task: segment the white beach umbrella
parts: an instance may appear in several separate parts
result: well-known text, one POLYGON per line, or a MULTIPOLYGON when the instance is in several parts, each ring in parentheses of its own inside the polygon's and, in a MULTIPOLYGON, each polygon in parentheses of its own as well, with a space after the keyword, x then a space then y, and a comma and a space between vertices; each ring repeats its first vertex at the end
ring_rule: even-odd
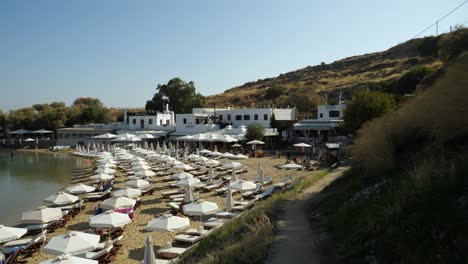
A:
POLYGON ((246 143, 248 145, 261 145, 265 144, 265 142, 258 140, 253 140, 246 143))
POLYGON ((179 180, 187 178, 193 178, 193 175, 189 173, 185 172, 179 172, 181 173, 177 173, 170 176, 170 178, 177 180, 179 180))
POLYGON ((97 246, 100 240, 100 236, 92 234, 81 232, 71 231, 70 233, 58 236, 51 238, 48 244, 43 248, 43 252, 47 254, 55 255, 59 255, 66 254, 74 255, 94 250, 97 246))
POLYGON ((170 214, 167 214, 152 220, 148 222, 146 229, 147 230, 151 231, 166 232, 171 232, 176 231, 190 227, 190 222, 189 218, 184 217, 174 216, 170 214))
POLYGON ((101 163, 97 164, 97 168, 99 168, 103 169, 108 168, 112 169, 116 167, 116 164, 112 163, 107 163, 108 162, 104 163, 101 163))
POLYGON ((92 186, 87 185, 80 183, 78 183, 65 189, 68 193, 74 194, 78 194, 91 192, 95 191, 96 188, 92 186))
POLYGON ((176 160, 172 160, 165 163, 169 166, 181 165, 184 164, 183 162, 176 160))
POLYGON ((214 151, 208 154, 211 156, 216 156, 221 157, 223 154, 217 151, 214 151))
POLYGON ((174 165, 173 167, 174 169, 187 170, 193 170, 194 168, 188 165, 184 164, 180 164, 178 165, 174 165))
POLYGON ((111 194, 115 197, 122 196, 127 197, 132 199, 140 197, 142 194, 140 190, 141 189, 137 189, 128 187, 126 188, 120 189, 116 191, 115 191, 111 194))
POLYGON ((136 164, 138 165, 133 165, 133 170, 135 171, 146 170, 151 169, 151 166, 150 166, 146 164, 136 164))
POLYGON ((153 248, 153 244, 151 236, 148 236, 146 240, 146 243, 144 253, 144 258, 141 264, 157 264, 153 248))
POLYGON ((118 137, 117 135, 109 133, 105 133, 105 134, 98 135, 91 138, 98 139, 110 139, 118 137))
POLYGON ((203 163, 205 166, 211 166, 209 167, 219 165, 220 163, 219 161, 211 159, 208 160, 203 163))
POLYGON ((37 209, 28 211, 23 213, 22 214, 21 218, 21 222, 27 224, 40 224, 58 220, 62 218, 62 212, 60 208, 51 208, 42 206, 37 209))
POLYGON ((154 139, 155 137, 151 134, 146 133, 144 134, 139 134, 136 136, 142 139, 154 139))
POLYGON ((224 164, 223 163, 223 167, 229 169, 236 169, 242 167, 242 164, 238 162, 228 162, 224 164))
POLYGON ((229 186, 227 193, 225 204, 226 208, 227 211, 231 210, 231 209, 234 205, 234 203, 232 195, 232 190, 229 186))
POLYGON ((200 155, 192 154, 191 154, 187 156, 187 159, 190 160, 195 159, 200 157, 200 155))
POLYGON ((97 174, 89 177, 89 178, 97 181, 108 181, 114 179, 114 176, 103 173, 99 173, 97 174))
POLYGON ((216 213, 219 209, 218 205, 216 203, 205 201, 201 199, 193 203, 187 204, 183 206, 183 210, 184 214, 189 215, 202 216, 216 213))
POLYGON ((55 205, 65 205, 73 203, 79 200, 79 197, 74 195, 63 192, 57 192, 59 193, 50 196, 44 199, 44 202, 48 204, 55 205))
POLYGON ((292 145, 295 147, 301 147, 308 148, 313 147, 311 145, 304 143, 299 143, 292 145))
POLYGON ((112 197, 103 201, 100 205, 101 208, 106 210, 123 209, 132 208, 136 205, 136 200, 128 198, 129 197, 118 196, 120 197, 112 197))
POLYGON ((290 164, 286 164, 279 166, 279 168, 286 169, 300 169, 304 167, 298 164, 292 163, 288 163, 290 164))
POLYGON ((2 243, 17 239, 21 237, 29 231, 25 228, 8 227, 1 225, 0 226, 0 243, 2 243))
POLYGON ((254 182, 242 180, 237 180, 239 181, 231 182, 230 184, 230 188, 241 191, 247 191, 254 190, 258 187, 257 186, 254 182))
POLYGON ((140 177, 152 177, 156 175, 156 173, 150 170, 142 170, 135 172, 135 176, 140 177))
POLYGON ((211 151, 207 149, 202 149, 204 150, 200 150, 199 153, 202 154, 207 154, 211 153, 211 151))
POLYGON ((151 184, 148 181, 140 179, 134 179, 136 180, 131 180, 126 182, 125 185, 130 187, 137 188, 145 188, 149 186, 151 184))
POLYGON ((110 168, 104 168, 100 167, 102 168, 97 168, 95 172, 97 173, 112 174, 112 176, 115 172, 115 170, 110 168))
POLYGON ((223 153, 221 157, 225 158, 229 158, 227 159, 234 157, 234 154, 228 152, 224 152, 226 153, 223 153))
POLYGON ((214 177, 214 175, 212 167, 209 167, 208 170, 208 179, 207 179, 209 183, 212 182, 212 181, 214 177))
POLYGON ((233 155, 233 156, 229 158, 232 159, 240 159, 238 160, 243 159, 247 159, 249 158, 245 155, 241 154, 235 154, 237 155, 233 155))
POLYGON ((188 177, 190 178, 185 178, 177 181, 176 184, 178 186, 183 187, 187 186, 192 187, 197 185, 200 184, 200 180, 199 179, 188 177))
POLYGON ((89 259, 72 256, 65 254, 64 255, 60 255, 60 256, 53 259, 48 260, 40 262, 39 264, 98 264, 98 261, 89 259))
POLYGON ((128 214, 116 212, 110 210, 100 214, 96 215, 89 218, 89 225, 94 228, 112 228, 121 227, 128 224, 132 222, 132 221, 128 215, 128 214))
POLYGON ((28 138, 23 141, 27 142, 31 142, 35 141, 35 140, 31 138, 28 138))
POLYGON ((263 186, 265 183, 265 179, 263 169, 260 165, 258 176, 259 178, 259 183, 263 186))

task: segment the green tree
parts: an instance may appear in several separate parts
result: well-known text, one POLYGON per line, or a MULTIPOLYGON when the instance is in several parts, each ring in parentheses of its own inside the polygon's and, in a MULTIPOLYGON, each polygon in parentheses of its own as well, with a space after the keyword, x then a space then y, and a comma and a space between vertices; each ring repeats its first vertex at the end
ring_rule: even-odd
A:
POLYGON ((398 94, 402 94, 411 93, 415 91, 417 86, 421 81, 423 79, 427 76, 432 74, 435 72, 434 69, 427 66, 421 65, 422 66, 417 66, 412 68, 405 74, 400 78, 397 84, 396 88, 394 92, 398 94))
POLYGON ((67 120, 67 116, 69 109, 63 102, 55 102, 50 104, 36 105, 33 106, 38 112, 36 123, 38 128, 44 128, 52 130, 59 128, 64 127, 67 120))
POLYGON ((36 129, 37 112, 31 107, 26 107, 28 108, 23 108, 16 110, 12 110, 9 112, 8 119, 8 126, 11 130, 24 129, 29 129, 31 130, 36 129))
POLYGON ((69 110, 69 113, 67 123, 68 126, 75 124, 103 123, 109 123, 112 119, 111 113, 109 109, 105 107, 101 101, 96 98, 84 97, 80 97, 75 100, 69 110))
POLYGON ((179 78, 173 78, 166 84, 158 84, 156 91, 152 99, 147 101, 145 108, 148 113, 155 113, 158 111, 164 111, 164 104, 169 104, 170 108, 176 113, 190 113, 192 110, 192 108, 201 107, 204 105, 205 100, 204 96, 196 92, 195 84, 191 81, 187 83, 179 78))
POLYGON ((247 126, 247 131, 245 136, 247 140, 247 141, 258 140, 262 140, 264 136, 265 129, 259 124, 251 124, 247 126))
POLYGON ((380 92, 363 90, 359 90, 354 93, 352 101, 347 105, 345 112, 344 119, 344 123, 345 127, 348 131, 353 133, 357 131, 366 122, 378 117, 382 116, 386 113, 392 111, 395 107, 395 103, 393 98, 391 95, 380 92))
POLYGON ((0 134, 3 134, 5 129, 7 125, 7 116, 0 108, 0 134))
POLYGON ((277 98, 284 94, 284 90, 282 87, 278 86, 274 86, 269 88, 268 88, 265 93, 265 97, 266 99, 275 101, 277 98))

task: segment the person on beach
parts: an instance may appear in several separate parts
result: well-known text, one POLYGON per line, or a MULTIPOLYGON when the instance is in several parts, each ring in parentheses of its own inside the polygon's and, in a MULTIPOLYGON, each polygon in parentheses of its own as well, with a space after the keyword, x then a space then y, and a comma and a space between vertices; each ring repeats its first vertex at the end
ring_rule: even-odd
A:
POLYGON ((100 182, 98 187, 98 191, 101 192, 103 191, 104 187, 102 183, 103 182, 100 182))

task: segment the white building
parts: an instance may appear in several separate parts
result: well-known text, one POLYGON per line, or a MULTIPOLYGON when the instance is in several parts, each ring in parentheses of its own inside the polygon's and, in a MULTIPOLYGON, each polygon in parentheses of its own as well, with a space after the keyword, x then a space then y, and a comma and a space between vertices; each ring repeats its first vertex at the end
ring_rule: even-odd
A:
POLYGON ((292 121, 296 120, 296 108, 288 109, 258 108, 242 109, 220 108, 195 108, 191 114, 177 114, 176 121, 176 132, 170 135, 179 136, 213 132, 219 130, 220 128, 219 124, 229 125, 234 128, 246 127, 251 124, 259 124, 270 132, 271 122, 271 118, 274 113, 275 119, 279 121, 292 121))
MULTIPOLYGON (((136 115, 128 117, 128 130, 175 130, 175 115, 173 111, 169 111, 167 104, 164 112, 159 112, 154 115, 136 115)), ((124 115, 124 120, 127 119, 124 115)))
POLYGON ((321 105, 317 107, 317 119, 305 119, 298 123, 294 124, 293 129, 295 132, 295 136, 300 138, 303 137, 308 138, 319 137, 322 135, 326 136, 329 131, 333 131, 339 126, 343 123, 344 112, 346 105, 340 101, 338 105, 321 105))

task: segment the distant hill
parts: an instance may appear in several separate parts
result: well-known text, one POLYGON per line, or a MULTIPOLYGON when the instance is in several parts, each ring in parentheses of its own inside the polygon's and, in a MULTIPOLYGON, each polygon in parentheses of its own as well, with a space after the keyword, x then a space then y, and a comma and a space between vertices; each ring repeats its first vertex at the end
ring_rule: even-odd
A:
POLYGON ((273 103, 264 96, 268 88, 277 86, 282 88, 287 94, 305 88, 312 88, 318 94, 340 90, 344 91, 358 87, 364 87, 370 83, 377 83, 392 80, 397 80, 410 69, 416 66, 424 65, 436 69, 440 68, 442 64, 437 55, 437 43, 440 37, 430 37, 411 40, 393 47, 385 51, 350 57, 327 64, 323 63, 320 65, 310 66, 283 74, 276 77, 263 79, 251 82, 226 90, 225 92, 207 97, 207 106, 211 106, 216 105, 246 107, 257 105, 273 103))

